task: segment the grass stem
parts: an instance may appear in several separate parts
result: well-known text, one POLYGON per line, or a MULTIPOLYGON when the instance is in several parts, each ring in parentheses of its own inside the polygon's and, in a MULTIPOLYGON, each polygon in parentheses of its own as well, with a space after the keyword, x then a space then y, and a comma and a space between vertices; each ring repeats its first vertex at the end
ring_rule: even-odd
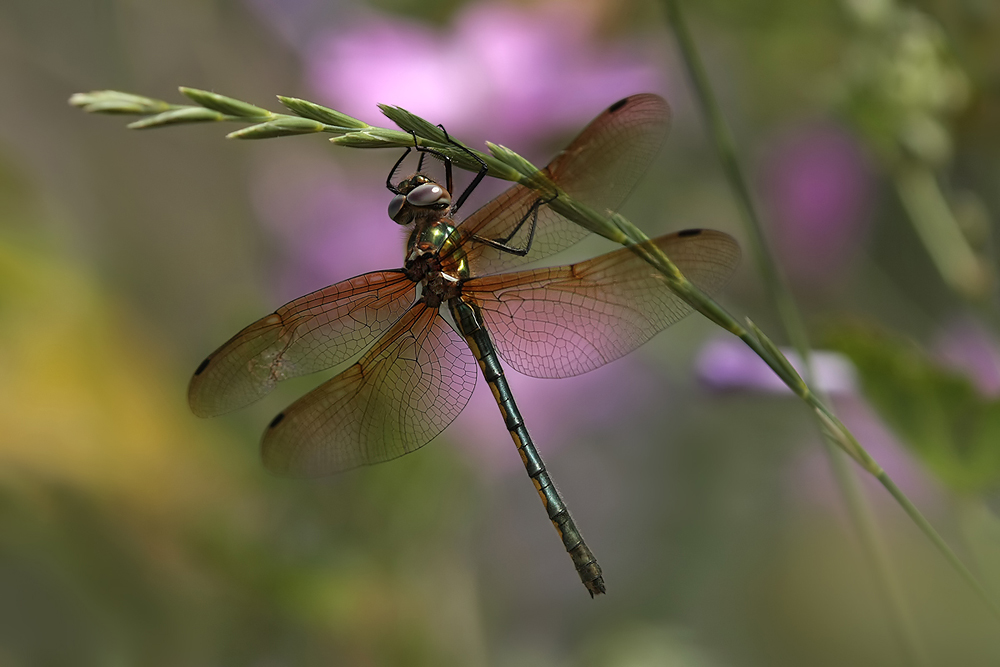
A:
MULTIPOLYGON (((747 181, 740 166, 734 140, 713 92, 706 72, 677 0, 664 0, 669 20, 677 40, 688 75, 726 176, 738 204, 760 273, 777 310, 787 336, 803 360, 807 383, 814 380, 810 360, 810 347, 806 329, 787 282, 776 261, 764 236, 762 225, 747 181)), ((900 648, 909 664, 923 667, 928 664, 925 650, 919 641, 911 614, 904 601, 901 587, 891 568, 886 546, 880 535, 873 513, 853 471, 833 445, 824 438, 825 447, 835 479, 874 574, 900 648)))

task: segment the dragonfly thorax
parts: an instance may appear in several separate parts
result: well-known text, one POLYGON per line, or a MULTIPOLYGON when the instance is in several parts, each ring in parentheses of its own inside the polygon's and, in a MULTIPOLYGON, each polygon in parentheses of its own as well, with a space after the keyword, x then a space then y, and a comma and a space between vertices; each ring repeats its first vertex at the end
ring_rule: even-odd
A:
POLYGON ((458 295, 461 290, 461 280, 467 277, 459 271, 449 270, 455 262, 448 261, 449 268, 444 266, 441 258, 443 250, 449 242, 454 230, 450 223, 450 219, 445 218, 418 224, 413 231, 408 242, 408 251, 404 269, 408 277, 415 282, 421 283, 423 298, 428 305, 436 306, 458 295))
POLYGON ((422 287, 421 298, 429 307, 435 308, 461 295, 461 280, 442 271, 436 271, 428 274, 421 283, 422 287))

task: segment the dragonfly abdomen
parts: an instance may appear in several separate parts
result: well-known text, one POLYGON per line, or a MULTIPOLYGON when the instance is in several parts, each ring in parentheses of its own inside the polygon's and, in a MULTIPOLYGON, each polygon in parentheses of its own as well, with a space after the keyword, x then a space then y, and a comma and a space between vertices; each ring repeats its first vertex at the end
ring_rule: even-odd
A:
POLYGON ((507 428, 517 448, 528 475, 532 481, 552 523, 556 529, 582 581, 592 596, 606 592, 600 566, 576 526, 548 473, 542 460, 530 437, 516 404, 488 332, 482 324, 482 315, 477 306, 456 297, 449 302, 449 306, 461 333, 469 345, 493 394, 504 419, 507 428))

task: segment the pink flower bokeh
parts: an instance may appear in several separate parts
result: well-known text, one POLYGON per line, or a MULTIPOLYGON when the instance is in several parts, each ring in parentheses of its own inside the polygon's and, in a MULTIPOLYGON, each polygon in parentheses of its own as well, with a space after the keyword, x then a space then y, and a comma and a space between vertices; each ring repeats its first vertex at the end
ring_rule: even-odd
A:
MULTIPOLYGON (((696 356, 695 365, 698 376, 708 387, 721 391, 747 390, 761 392, 790 394, 791 391, 765 362, 743 343, 735 339, 721 338, 709 341, 696 356)), ((834 394, 853 394, 857 392, 857 373, 852 363, 843 355, 827 351, 815 351, 811 354, 810 365, 816 376, 811 384, 825 393, 834 394)), ((787 349, 782 351, 797 371, 803 373, 804 367, 796 352, 787 349)))
POLYGON ((792 278, 817 286, 832 282, 845 273, 858 248, 862 248, 872 209, 874 192, 873 169, 860 143, 846 130, 831 124, 802 126, 786 133, 777 140, 763 161, 762 197, 772 225, 771 238, 782 263, 792 278))
POLYGON ((995 337, 980 324, 970 318, 955 320, 937 332, 933 347, 933 352, 942 365, 966 375, 974 384, 982 396, 992 398, 1000 397, 1000 347, 995 337))
POLYGON ((252 199, 258 216, 279 247, 279 262, 276 298, 285 302, 309 292, 362 273, 402 267, 407 231, 391 221, 385 211, 389 197, 382 180, 358 176, 341 168, 332 161, 307 161, 300 156, 288 163, 273 160, 261 166, 253 178, 252 199))
POLYGON ((345 27, 332 27, 317 36, 308 50, 306 60, 308 79, 323 101, 369 120, 378 102, 401 106, 447 128, 457 136, 487 139, 519 148, 559 132, 579 128, 611 102, 637 92, 664 92, 663 73, 655 64, 663 59, 642 53, 654 47, 621 42, 600 42, 594 15, 563 1, 526 6, 474 2, 461 9, 447 29, 385 16, 371 16, 345 27))

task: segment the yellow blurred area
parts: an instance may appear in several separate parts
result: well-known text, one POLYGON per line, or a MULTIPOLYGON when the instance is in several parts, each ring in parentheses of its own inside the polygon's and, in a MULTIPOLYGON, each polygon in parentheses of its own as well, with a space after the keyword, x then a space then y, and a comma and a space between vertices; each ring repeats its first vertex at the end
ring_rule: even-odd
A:
POLYGON ((0 450, 0 472, 10 484, 26 475, 52 483, 69 484, 130 511, 179 520, 238 494, 241 483, 213 449, 212 437, 219 437, 217 428, 187 415, 180 383, 168 383, 164 354, 116 302, 100 292, 92 277, 79 267, 47 257, 30 248, 0 237, 0 400, 0 420, 4 425, 0 450))
MULTIPOLYGON (((49 613, 80 605, 107 617, 99 626, 121 626, 111 637, 124 633, 126 645, 149 635, 173 642, 170 655, 216 654, 271 614, 294 624, 364 662, 367 655, 404 650, 439 655, 476 653, 477 620, 468 613, 476 598, 466 563, 437 566, 455 557, 447 544, 427 552, 423 576, 413 580, 409 549, 392 544, 387 559, 362 557, 349 542, 312 552, 282 554, 282 542, 319 529, 295 517, 304 509, 299 499, 270 495, 262 473, 227 455, 228 442, 217 426, 189 415, 181 383, 166 370, 166 353, 85 270, 5 237, 0 244, 0 464, 0 523, 8 528, 0 539, 0 564, 28 560, 47 583, 25 593, 49 613), (458 643, 436 629, 441 618, 427 615, 430 601, 454 626, 472 628, 471 637, 458 643), (199 648, 204 631, 230 625, 233 633, 199 648), (127 627, 165 605, 168 616, 141 629, 127 627), (249 610, 225 611, 232 603, 250 606, 249 610), (139 588, 123 594, 119 587, 139 588), (385 645, 386 635, 399 638, 385 645)), ((19 664, 17 657, 0 643, 0 664, 19 664)), ((312 502, 330 502, 328 492, 303 489, 312 502)), ((148 655, 145 641, 124 652, 128 656, 148 655)), ((0 602, 0 621, 13 607, 0 602)), ((14 597, 13 608, 32 603, 14 597)), ((36 646, 27 655, 46 654, 36 646)))

